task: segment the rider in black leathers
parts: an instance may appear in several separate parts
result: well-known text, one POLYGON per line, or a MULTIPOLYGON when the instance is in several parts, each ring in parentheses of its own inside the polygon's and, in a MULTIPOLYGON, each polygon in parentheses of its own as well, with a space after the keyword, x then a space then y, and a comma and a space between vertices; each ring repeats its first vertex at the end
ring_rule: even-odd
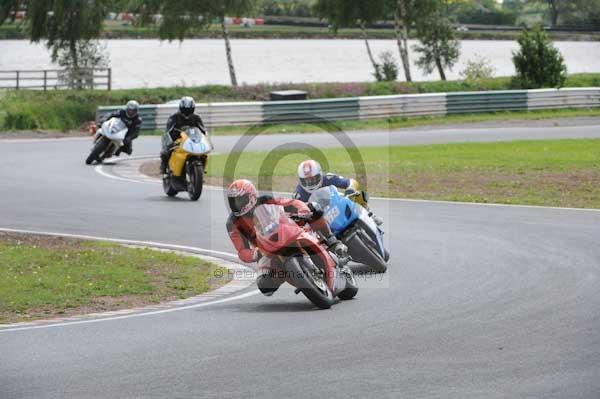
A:
POLYGON ((170 155, 173 149, 172 145, 180 136, 182 127, 197 127, 206 135, 206 130, 200 116, 194 113, 195 109, 195 100, 191 97, 183 97, 179 103, 179 110, 176 114, 171 115, 167 122, 167 125, 162 142, 161 160, 160 173, 165 174, 170 155))
POLYGON ((124 122, 128 129, 126 136, 123 142, 123 146, 116 152, 117 157, 122 151, 130 155, 132 154, 132 142, 139 136, 142 120, 139 116, 138 112, 139 110, 139 102, 132 100, 127 103, 125 108, 113 112, 107 115, 98 123, 97 128, 100 128, 103 123, 108 120, 115 117, 119 118, 124 122))

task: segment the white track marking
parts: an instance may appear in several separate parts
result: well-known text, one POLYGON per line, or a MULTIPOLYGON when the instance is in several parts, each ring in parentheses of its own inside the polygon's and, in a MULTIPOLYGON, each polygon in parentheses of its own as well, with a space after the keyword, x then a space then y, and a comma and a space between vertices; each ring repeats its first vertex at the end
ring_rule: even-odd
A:
MULTIPOLYGON (((144 184, 156 185, 159 181, 155 182, 138 180, 126 178, 119 176, 114 175, 107 172, 103 170, 103 165, 98 165, 94 167, 94 169, 97 173, 107 178, 115 180, 133 183, 144 184)), ((117 165, 115 164, 108 164, 111 165, 117 165)))
MULTIPOLYGON (((83 320, 78 320, 54 323, 51 320, 47 321, 51 324, 24 326, 0 329, 0 334, 10 332, 43 329, 61 327, 75 325, 96 323, 108 321, 140 317, 155 315, 210 306, 245 298, 258 294, 260 291, 254 290, 245 293, 221 299, 189 305, 180 306, 167 309, 154 310, 144 312, 141 308, 139 313, 135 313, 123 315, 103 317, 100 314, 98 318, 83 320)), ((184 251, 192 251, 228 258, 238 258, 235 254, 219 251, 188 246, 176 245, 145 241, 120 239, 74 234, 6 228, 0 228, 0 232, 56 236, 79 239, 103 241, 123 244, 147 246, 151 246, 161 248, 176 249, 184 251)))
POLYGON ((473 206, 496 207, 524 208, 529 209, 541 209, 554 210, 567 211, 600 212, 600 209, 577 208, 544 206, 511 204, 491 203, 466 202, 454 201, 433 200, 415 199, 396 198, 374 197, 369 197, 372 199, 380 201, 409 202, 438 204, 449 205, 462 205, 473 206))
POLYGON ((85 324, 89 324, 110 321, 149 316, 199 308, 211 306, 245 298, 256 295, 261 291, 255 290, 243 294, 203 303, 173 308, 154 311, 145 312, 119 316, 114 316, 94 319, 73 321, 69 322, 51 324, 0 329, 0 334, 5 333, 32 330, 45 329, 69 326, 85 324))

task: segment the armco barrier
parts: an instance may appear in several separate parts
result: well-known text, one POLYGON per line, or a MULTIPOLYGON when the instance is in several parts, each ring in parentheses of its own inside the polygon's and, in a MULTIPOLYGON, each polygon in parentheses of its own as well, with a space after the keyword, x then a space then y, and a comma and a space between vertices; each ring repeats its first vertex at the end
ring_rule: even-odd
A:
POLYGON ((306 122, 310 122, 322 120, 355 120, 359 119, 359 98, 343 98, 341 99, 313 100, 289 101, 282 101, 264 102, 263 106, 264 120, 271 122, 283 123, 306 122))
POLYGON ((441 115, 446 115, 446 94, 421 94, 417 95, 404 95, 363 97, 359 98, 359 113, 360 119, 371 119, 402 116, 441 115))
MULTIPOLYGON (((401 95, 297 101, 247 102, 198 104, 196 112, 201 115, 207 127, 246 125, 253 125, 267 123, 289 123, 310 122, 323 120, 349 120, 438 115, 504 111, 530 110, 564 108, 589 108, 600 107, 600 88, 570 88, 568 89, 551 89, 512 91, 469 92, 401 95)), ((140 110, 144 130, 164 129, 169 116, 177 110, 177 104, 165 104, 161 105, 143 105, 140 110)), ((120 107, 98 107, 97 119, 120 107)))
POLYGON ((574 88, 562 90, 548 89, 532 90, 528 91, 528 110, 546 109, 567 108, 585 108, 600 107, 600 88, 574 88))
POLYGON ((495 92, 451 93, 447 94, 447 114, 457 114, 483 112, 527 110, 527 106, 528 96, 526 91, 493 91, 495 92))

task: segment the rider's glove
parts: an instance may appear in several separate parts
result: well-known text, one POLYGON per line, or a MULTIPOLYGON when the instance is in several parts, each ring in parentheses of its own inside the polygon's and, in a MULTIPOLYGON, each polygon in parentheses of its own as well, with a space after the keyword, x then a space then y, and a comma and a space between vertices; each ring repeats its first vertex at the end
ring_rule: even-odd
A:
POLYGON ((349 187, 351 188, 346 189, 344 194, 345 194, 346 197, 352 197, 358 194, 358 191, 353 188, 349 187))
POLYGON ((347 256, 348 249, 346 245, 340 241, 334 236, 333 235, 326 239, 326 244, 329 250, 335 254, 338 258, 343 258, 347 256))
POLYGON ((253 255, 253 262, 257 262, 261 259, 262 255, 262 254, 258 248, 255 248, 253 255))
POLYGON ((313 220, 317 220, 324 216, 322 215, 324 214, 323 209, 319 203, 315 202, 311 202, 307 203, 307 205, 311 213, 312 219, 313 220))
POLYGON ((339 258, 345 258, 347 255, 348 249, 346 245, 340 241, 337 241, 337 242, 331 249, 336 255, 339 258))

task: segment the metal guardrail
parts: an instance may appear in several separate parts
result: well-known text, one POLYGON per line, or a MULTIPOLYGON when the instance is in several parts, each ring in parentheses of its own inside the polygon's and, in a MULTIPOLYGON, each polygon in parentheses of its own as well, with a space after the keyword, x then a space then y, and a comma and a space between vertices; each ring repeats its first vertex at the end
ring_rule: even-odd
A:
POLYGON ((49 89, 53 90, 78 88, 87 89, 104 89, 111 90, 112 80, 112 72, 111 68, 82 68, 76 72, 58 69, 38 70, 0 70, 0 89, 11 89, 20 90, 24 89, 41 90, 47 91, 49 89))
MULTIPOLYGON (((196 110, 209 128, 220 126, 258 125, 268 123, 310 123, 325 120, 330 121, 422 116, 441 116, 450 114, 567 108, 600 108, 600 88, 590 88, 545 89, 537 90, 419 94, 316 100, 264 102, 198 104, 196 110)), ((163 105, 145 105, 140 108, 144 130, 164 129, 169 116, 177 111, 177 103, 163 105)), ((98 107, 97 118, 120 107, 98 107)))

